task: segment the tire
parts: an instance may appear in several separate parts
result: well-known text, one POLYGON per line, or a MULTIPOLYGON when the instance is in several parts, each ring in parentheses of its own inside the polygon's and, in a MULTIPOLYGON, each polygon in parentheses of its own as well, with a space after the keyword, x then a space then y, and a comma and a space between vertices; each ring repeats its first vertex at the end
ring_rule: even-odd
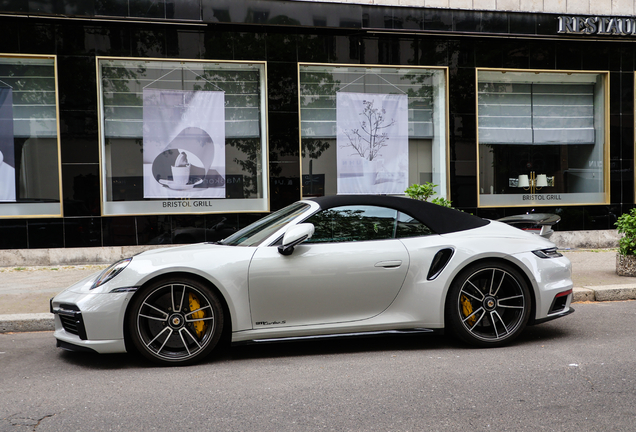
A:
POLYGON ((530 292, 525 278, 512 266, 498 262, 485 262, 469 266, 461 272, 453 282, 450 289, 446 309, 447 319, 454 334, 466 343, 480 347, 495 347, 507 344, 516 338, 525 328, 529 318, 531 307, 530 292))
POLYGON ((216 294, 208 287, 193 279, 181 277, 161 280, 144 287, 140 290, 131 303, 127 318, 130 337, 136 350, 151 361, 161 365, 187 365, 195 363, 207 356, 216 346, 222 334, 224 319, 221 304, 216 294))

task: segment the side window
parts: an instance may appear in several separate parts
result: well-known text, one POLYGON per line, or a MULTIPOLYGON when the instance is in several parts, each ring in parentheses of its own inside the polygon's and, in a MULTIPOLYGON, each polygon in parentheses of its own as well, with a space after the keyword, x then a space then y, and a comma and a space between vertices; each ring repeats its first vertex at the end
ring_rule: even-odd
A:
POLYGON ((418 220, 404 213, 400 212, 398 216, 396 234, 396 238, 402 238, 424 236, 434 234, 432 230, 427 226, 418 220))
POLYGON ((397 210, 373 206, 344 206, 321 211, 305 221, 311 223, 315 226, 315 233, 308 242, 314 243, 360 241, 387 239, 393 238, 397 220, 397 210))

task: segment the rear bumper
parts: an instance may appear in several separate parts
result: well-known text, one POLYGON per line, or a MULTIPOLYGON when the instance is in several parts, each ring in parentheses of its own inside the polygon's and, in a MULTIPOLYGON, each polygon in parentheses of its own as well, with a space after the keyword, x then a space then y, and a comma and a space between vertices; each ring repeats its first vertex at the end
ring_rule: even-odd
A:
POLYGON ((528 275, 534 287, 535 301, 535 312, 530 321, 531 324, 548 321, 569 314, 570 306, 573 296, 573 283, 571 279, 571 263, 566 257, 546 258, 539 258, 531 252, 526 252, 515 255, 529 271, 528 275))

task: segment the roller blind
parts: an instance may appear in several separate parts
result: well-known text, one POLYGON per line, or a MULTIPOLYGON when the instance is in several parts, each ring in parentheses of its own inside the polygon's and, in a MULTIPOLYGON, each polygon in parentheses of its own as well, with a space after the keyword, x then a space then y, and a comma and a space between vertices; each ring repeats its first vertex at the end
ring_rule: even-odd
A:
POLYGON ((260 70, 244 68, 235 69, 225 68, 200 70, 193 72, 193 70, 170 67, 155 68, 144 63, 140 67, 102 62, 102 89, 103 95, 105 136, 109 138, 143 138, 143 89, 147 87, 157 89, 225 91, 225 126, 226 138, 254 138, 260 136, 260 70))
POLYGON ((301 106, 301 132, 303 138, 314 138, 335 139, 337 134, 336 119, 336 92, 343 92, 387 94, 408 94, 408 129, 410 138, 430 138, 434 137, 433 118, 433 85, 431 76, 423 74, 415 74, 391 73, 383 72, 379 74, 340 70, 332 72, 301 69, 300 76, 301 106))
POLYGON ((12 88, 13 97, 13 125, 14 137, 19 138, 57 138, 56 96, 54 59, 29 59, 1 58, 0 63, 0 86, 12 88))
POLYGON ((557 144, 595 144, 594 113, 594 84, 526 84, 487 82, 480 82, 478 89, 479 127, 479 144, 536 144, 540 145, 557 144))

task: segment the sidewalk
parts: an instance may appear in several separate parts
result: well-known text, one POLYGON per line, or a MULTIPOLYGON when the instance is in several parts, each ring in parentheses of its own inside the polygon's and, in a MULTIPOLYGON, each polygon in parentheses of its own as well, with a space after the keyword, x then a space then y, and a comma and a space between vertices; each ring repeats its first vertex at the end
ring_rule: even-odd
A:
MULTIPOLYGON (((0 332, 23 331, 44 331, 53 329, 53 318, 49 311, 49 299, 70 285, 107 267, 107 265, 75 265, 77 266, 17 267, 0 267, 0 332)), ((571 260, 573 268, 574 302, 593 301, 611 301, 636 299, 636 278, 618 276, 615 271, 616 249, 597 249, 595 250, 563 250, 563 254, 571 260)))

